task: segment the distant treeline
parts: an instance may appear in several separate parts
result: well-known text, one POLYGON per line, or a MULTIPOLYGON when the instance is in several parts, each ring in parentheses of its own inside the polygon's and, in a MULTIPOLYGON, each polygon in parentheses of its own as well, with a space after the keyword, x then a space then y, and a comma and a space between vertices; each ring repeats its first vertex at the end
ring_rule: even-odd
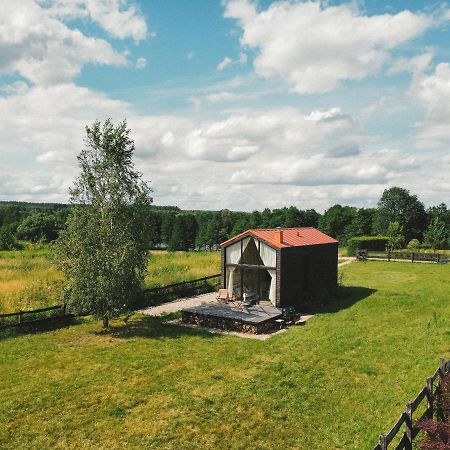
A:
MULTIPOLYGON (((250 212, 241 212, 225 209, 218 211, 184 211, 175 206, 150 206, 147 216, 150 248, 167 248, 171 250, 211 250, 217 248, 219 243, 249 228, 296 227, 316 227, 339 240, 341 245, 346 245, 349 239, 356 236, 387 235, 393 223, 397 224, 401 234, 399 244, 406 245, 413 240, 420 245, 436 248, 445 248, 449 246, 450 228, 450 213, 445 202, 426 209, 422 202, 408 191, 397 186, 384 191, 376 208, 357 208, 348 206, 334 205, 321 214, 313 209, 301 210, 294 206, 250 212)), ((50 242, 57 238, 59 232, 63 229, 70 210, 70 205, 50 203, 0 202, 0 249, 11 249, 20 247, 19 241, 50 242)))

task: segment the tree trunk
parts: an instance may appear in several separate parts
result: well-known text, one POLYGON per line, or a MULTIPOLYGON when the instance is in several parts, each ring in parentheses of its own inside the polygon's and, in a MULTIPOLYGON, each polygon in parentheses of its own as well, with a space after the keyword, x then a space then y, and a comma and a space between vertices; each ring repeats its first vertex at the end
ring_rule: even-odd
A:
POLYGON ((106 316, 104 316, 103 319, 103 327, 104 329, 109 327, 109 318, 106 316))

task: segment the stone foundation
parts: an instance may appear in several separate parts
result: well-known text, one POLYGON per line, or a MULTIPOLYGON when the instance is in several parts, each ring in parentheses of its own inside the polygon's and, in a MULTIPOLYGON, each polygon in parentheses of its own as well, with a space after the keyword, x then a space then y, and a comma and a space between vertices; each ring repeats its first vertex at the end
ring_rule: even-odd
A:
POLYGON ((274 331, 276 328, 276 324, 273 319, 257 323, 248 323, 241 321, 231 319, 196 313, 189 311, 182 311, 182 322, 199 326, 211 328, 255 334, 263 334, 274 331))

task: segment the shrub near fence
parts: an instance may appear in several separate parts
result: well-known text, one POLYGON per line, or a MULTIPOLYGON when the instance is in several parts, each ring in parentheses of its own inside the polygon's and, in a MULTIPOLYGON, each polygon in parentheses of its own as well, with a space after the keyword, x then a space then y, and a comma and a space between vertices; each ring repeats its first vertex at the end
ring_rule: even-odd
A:
MULTIPOLYGON (((143 308, 160 304, 180 298, 211 292, 217 289, 220 283, 220 274, 209 276, 194 280, 182 282, 150 289, 144 289, 141 297, 136 302, 135 309, 143 308)), ((75 315, 67 311, 66 305, 57 305, 55 306, 33 310, 4 314, 0 315, 0 329, 4 328, 29 325, 65 318, 75 317, 75 315)), ((77 315, 82 316, 89 315, 89 312, 77 315)))
POLYGON ((436 417, 438 419, 442 419, 441 400, 441 392, 442 394, 441 382, 444 377, 448 376, 450 368, 450 361, 447 362, 441 357, 439 365, 433 376, 427 378, 425 385, 412 402, 408 402, 404 411, 400 417, 388 433, 380 435, 379 442, 372 450, 388 450, 390 444, 397 438, 397 441, 394 447, 390 447, 396 450, 401 450, 403 449, 412 450, 414 440, 420 432, 420 428, 418 422, 436 417), (415 419, 413 415, 424 402, 426 408, 424 412, 419 418, 415 419), (398 434, 402 434, 399 440, 398 434))
POLYGON ((365 249, 369 251, 385 251, 389 238, 384 236, 360 236, 349 239, 348 244, 348 255, 353 257, 356 253, 357 249, 365 249))

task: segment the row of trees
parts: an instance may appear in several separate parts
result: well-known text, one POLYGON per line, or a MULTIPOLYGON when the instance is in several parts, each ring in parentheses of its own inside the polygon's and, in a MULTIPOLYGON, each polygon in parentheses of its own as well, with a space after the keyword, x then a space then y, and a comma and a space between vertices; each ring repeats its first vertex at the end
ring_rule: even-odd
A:
MULTIPOLYGON (((384 191, 376 208, 357 208, 348 206, 334 205, 321 214, 313 209, 301 210, 294 206, 277 209, 266 209, 249 213, 232 211, 226 209, 219 211, 182 211, 176 207, 160 207, 147 205, 145 213, 149 239, 148 245, 152 248, 165 247, 171 250, 210 250, 216 248, 219 243, 249 228, 291 227, 304 226, 316 227, 339 240, 344 246, 351 237, 367 235, 378 235, 391 236, 396 248, 410 244, 416 247, 423 245, 433 248, 445 248, 449 246, 450 230, 450 211, 445 203, 425 209, 424 204, 414 195, 405 189, 398 187, 393 187, 384 191)), ((66 205, 45 205, 38 208, 36 204, 4 203, 0 205, 0 248, 5 249, 17 248, 18 240, 52 242, 65 226, 69 209, 66 205)))

